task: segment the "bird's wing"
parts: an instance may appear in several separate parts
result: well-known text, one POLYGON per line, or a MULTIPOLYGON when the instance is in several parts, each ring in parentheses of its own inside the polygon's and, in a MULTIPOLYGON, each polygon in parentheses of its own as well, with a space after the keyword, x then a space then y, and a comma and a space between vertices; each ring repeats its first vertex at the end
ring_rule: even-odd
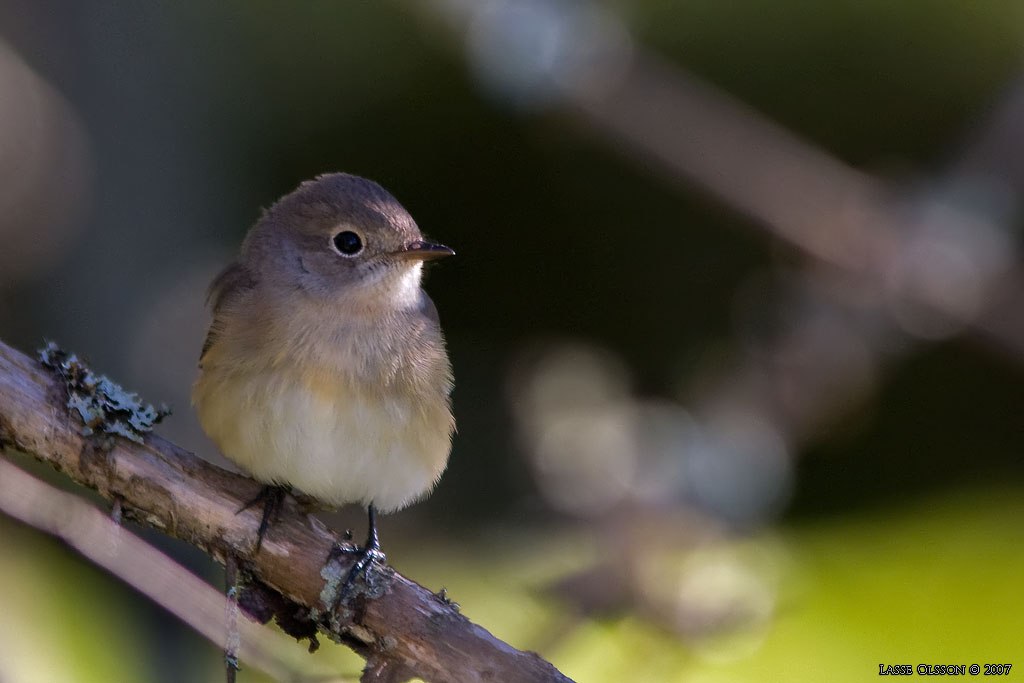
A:
POLYGON ((218 314, 224 305, 245 291, 254 287, 256 283, 255 277, 239 263, 233 263, 223 270, 212 282, 207 292, 207 302, 211 307, 213 319, 204 342, 200 356, 200 367, 202 367, 202 360, 211 346, 215 343, 219 330, 218 314))

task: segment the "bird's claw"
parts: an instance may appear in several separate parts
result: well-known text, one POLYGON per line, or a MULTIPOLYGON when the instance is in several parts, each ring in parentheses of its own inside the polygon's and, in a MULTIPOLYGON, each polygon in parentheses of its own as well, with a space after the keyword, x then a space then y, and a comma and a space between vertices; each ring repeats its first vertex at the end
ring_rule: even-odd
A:
POLYGON ((254 553, 259 553, 263 540, 271 524, 276 521, 284 502, 284 498, 288 493, 287 488, 281 486, 265 485, 255 497, 240 508, 236 514, 240 514, 251 507, 262 504, 263 508, 261 522, 258 530, 254 553))
MULTIPOLYGON (((386 588, 386 584, 378 584, 371 569, 380 569, 386 565, 386 557, 381 548, 376 527, 376 513, 374 505, 370 504, 368 508, 368 535, 363 547, 346 547, 336 543, 332 548, 328 556, 328 564, 342 555, 354 555, 355 560, 331 606, 332 613, 337 614, 340 608, 346 605, 361 576, 364 584, 362 592, 369 597, 378 597, 386 588)), ((350 531, 346 536, 346 541, 351 536, 350 531)))
POLYGON ((356 560, 349 571, 332 605, 332 611, 337 611, 341 606, 345 605, 352 594, 361 577, 368 582, 372 581, 372 570, 384 567, 386 563, 386 556, 377 544, 370 544, 362 547, 350 548, 336 544, 332 549, 328 557, 328 562, 335 560, 344 555, 351 555, 356 556, 356 560))

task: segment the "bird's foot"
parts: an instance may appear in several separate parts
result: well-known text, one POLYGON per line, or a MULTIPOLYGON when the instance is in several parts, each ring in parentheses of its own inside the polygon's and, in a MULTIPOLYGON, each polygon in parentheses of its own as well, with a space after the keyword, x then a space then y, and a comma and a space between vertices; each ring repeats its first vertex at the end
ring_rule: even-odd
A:
POLYGON ((263 512, 261 522, 257 534, 257 538, 254 553, 258 553, 261 548, 263 540, 271 524, 275 522, 283 505, 284 499, 288 492, 287 487, 271 485, 265 485, 255 497, 238 510, 237 515, 252 507, 262 504, 263 512))
POLYGON ((373 571, 382 568, 386 565, 386 556, 377 542, 371 542, 361 547, 351 548, 335 545, 328 556, 328 562, 335 560, 343 555, 350 555, 356 558, 343 583, 332 606, 332 610, 337 610, 340 606, 344 605, 352 594, 360 578, 362 578, 369 584, 373 583, 373 571))
MULTIPOLYGON (((386 557, 381 548, 376 527, 376 507, 371 503, 368 507, 368 537, 362 547, 351 548, 335 544, 330 551, 327 561, 328 565, 342 555, 355 555, 355 561, 334 597, 330 601, 332 617, 332 622, 337 619, 343 607, 347 613, 349 601, 358 585, 359 593, 368 598, 380 597, 388 590, 389 582, 388 575, 384 570, 386 566, 386 557)), ((346 533, 346 540, 351 537, 351 533, 346 533)), ((324 602, 329 602, 325 597, 324 602)))
POLYGON ((352 591, 360 577, 370 580, 370 574, 374 569, 378 569, 387 564, 387 557, 381 549, 379 544, 375 543, 356 548, 345 548, 341 546, 335 546, 328 557, 328 561, 337 559, 343 555, 351 555, 355 557, 355 562, 349 570, 334 605, 335 608, 344 603, 352 591))

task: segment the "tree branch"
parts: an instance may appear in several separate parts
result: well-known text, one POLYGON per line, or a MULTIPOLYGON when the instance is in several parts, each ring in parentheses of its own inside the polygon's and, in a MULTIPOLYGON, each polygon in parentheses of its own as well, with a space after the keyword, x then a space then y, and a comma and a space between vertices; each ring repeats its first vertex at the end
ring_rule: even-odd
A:
POLYGON ((332 639, 347 644, 369 661, 363 679, 399 681, 415 676, 434 683, 525 682, 569 682, 567 678, 535 653, 516 650, 462 616, 453 604, 390 569, 360 588, 344 608, 331 615, 329 608, 353 561, 346 554, 325 565, 332 547, 347 543, 316 519, 304 514, 289 500, 256 555, 252 554, 260 518, 259 509, 236 513, 262 486, 255 481, 212 465, 156 435, 147 435, 142 444, 115 437, 82 436, 83 424, 69 412, 65 383, 36 361, 0 342, 0 449, 10 447, 27 452, 112 501, 119 501, 125 517, 158 529, 201 548, 223 564, 230 555, 239 558, 240 568, 256 582, 249 594, 249 606, 266 618, 274 615, 292 635, 314 635, 317 629, 332 639))

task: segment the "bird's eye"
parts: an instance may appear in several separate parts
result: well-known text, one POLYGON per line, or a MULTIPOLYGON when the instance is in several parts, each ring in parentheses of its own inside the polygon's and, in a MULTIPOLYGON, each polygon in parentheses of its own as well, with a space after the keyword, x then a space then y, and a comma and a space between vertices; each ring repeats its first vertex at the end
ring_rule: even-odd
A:
POLYGON ((342 254, 348 256, 353 256, 359 253, 363 248, 363 244, 362 240, 358 234, 352 231, 343 231, 334 236, 333 242, 337 250, 342 254))

